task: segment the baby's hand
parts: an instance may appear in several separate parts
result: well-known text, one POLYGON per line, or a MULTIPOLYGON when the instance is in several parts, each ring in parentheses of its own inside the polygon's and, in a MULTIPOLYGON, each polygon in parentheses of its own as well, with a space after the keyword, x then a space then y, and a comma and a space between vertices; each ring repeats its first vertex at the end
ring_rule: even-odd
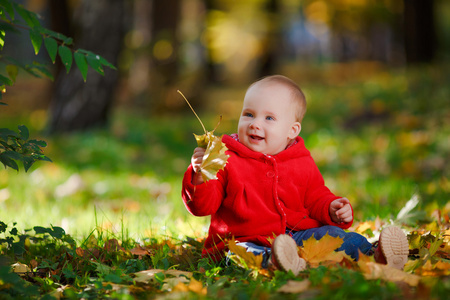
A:
POLYGON ((204 182, 200 172, 200 166, 201 166, 206 149, 199 147, 198 147, 194 149, 194 152, 191 158, 191 163, 193 167, 193 169, 195 173, 193 177, 193 184, 197 185, 202 183, 204 182))
POLYGON ((331 219, 336 223, 340 223, 344 222, 347 223, 353 221, 352 210, 350 205, 350 201, 346 198, 339 198, 341 199, 337 199, 330 203, 329 211, 331 219))

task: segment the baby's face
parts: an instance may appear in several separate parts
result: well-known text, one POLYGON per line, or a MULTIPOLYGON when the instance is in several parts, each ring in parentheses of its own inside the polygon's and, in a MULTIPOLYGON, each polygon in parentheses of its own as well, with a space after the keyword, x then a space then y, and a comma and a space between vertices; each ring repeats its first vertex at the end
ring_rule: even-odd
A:
POLYGON ((274 83, 265 83, 252 86, 247 92, 244 99, 243 107, 238 126, 238 134, 240 142, 252 150, 269 155, 275 155, 284 150, 290 141, 299 134, 301 127, 300 123, 295 120, 295 106, 292 102, 290 92, 287 88, 280 84, 274 83))

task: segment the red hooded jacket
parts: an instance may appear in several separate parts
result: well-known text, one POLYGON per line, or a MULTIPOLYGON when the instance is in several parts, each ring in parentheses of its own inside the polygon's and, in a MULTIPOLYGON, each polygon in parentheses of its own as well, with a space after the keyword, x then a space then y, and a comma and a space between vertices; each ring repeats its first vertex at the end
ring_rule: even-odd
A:
POLYGON ((284 233, 288 229, 296 231, 328 225, 333 225, 345 229, 350 227, 352 223, 334 223, 329 214, 330 203, 334 200, 340 198, 332 193, 324 184, 323 178, 305 145, 302 137, 297 137, 295 145, 289 147, 276 155, 267 155, 251 150, 227 134, 222 139, 228 149, 226 153, 230 156, 224 170, 219 171, 217 175, 218 179, 194 186, 192 182, 193 172, 192 165, 189 166, 183 178, 182 197, 186 207, 191 214, 197 216, 206 216, 211 215, 211 222, 208 236, 204 244, 203 256, 209 256, 216 261, 222 258, 226 249, 226 239, 233 237, 240 242, 252 242, 259 245, 270 247, 271 243, 269 239, 284 233))

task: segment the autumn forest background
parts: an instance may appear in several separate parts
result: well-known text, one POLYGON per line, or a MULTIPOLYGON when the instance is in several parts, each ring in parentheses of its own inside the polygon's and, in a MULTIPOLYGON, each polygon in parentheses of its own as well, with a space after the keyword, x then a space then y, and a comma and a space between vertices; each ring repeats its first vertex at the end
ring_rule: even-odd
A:
MULTIPOLYGON (((53 162, 38 162, 27 172, 0 168, 0 221, 23 232, 33 227, 60 228, 74 239, 80 248, 91 248, 94 242, 106 250, 107 240, 119 240, 121 248, 154 245, 152 259, 139 267, 137 262, 123 273, 100 271, 98 265, 82 270, 100 274, 101 282, 128 283, 124 274, 150 269, 176 269, 184 263, 197 270, 199 244, 207 233, 208 219, 190 216, 181 201, 181 180, 196 144, 192 133, 203 134, 201 126, 177 90, 183 91, 209 131, 214 129, 222 116, 216 135, 235 132, 246 87, 255 80, 268 74, 283 74, 297 82, 306 94, 309 108, 300 132, 331 190, 351 200, 355 211, 354 231, 363 224, 369 235, 383 224, 394 223, 422 234, 433 232, 448 244, 449 215, 450 107, 450 2, 443 0, 244 0, 240 1, 224 0, 26 0, 17 2, 39 15, 42 25, 74 39, 74 48, 82 48, 100 55, 116 66, 117 70, 106 68, 103 76, 90 69, 85 80, 77 67, 68 72, 59 59, 53 65, 45 50, 35 55, 25 27, 5 37, 5 45, 0 55, 0 73, 5 68, 1 58, 7 56, 20 61, 46 63, 55 81, 20 72, 14 85, 5 91, 2 101, 9 105, 0 107, 0 127, 15 129, 22 123, 30 129, 30 136, 47 141, 44 152, 53 162), (170 252, 177 245, 184 249, 186 242, 197 250, 190 253, 189 263, 170 252), (118 275, 104 280, 106 275, 118 275)), ((62 273, 61 257, 53 269, 35 254, 36 268, 54 271, 62 283, 74 286, 78 296, 88 283, 62 273)), ((205 296, 203 288, 209 286, 208 293, 216 292, 231 283, 215 278, 220 270, 210 272, 200 289, 191 288, 185 291, 205 296)), ((238 281, 238 289, 225 295, 232 298, 240 295, 255 296, 255 286, 244 292, 245 283, 238 281)), ((51 276, 53 283, 39 282, 40 294, 55 291, 58 280, 51 276)), ((165 280, 155 276, 150 293, 160 295, 165 280)), ((447 279, 434 296, 449 290, 448 268, 440 275, 447 279)), ((55 231, 38 229, 37 235, 44 233, 65 243, 55 231)), ((317 286, 334 276, 315 273, 317 286)), ((99 285, 95 295, 110 296, 112 292, 99 285)), ((381 289, 385 298, 395 289, 388 285, 381 289)), ((450 254, 440 255, 449 264, 450 254)), ((331 300, 332 291, 322 296, 331 300)), ((144 292, 131 290, 131 296, 144 292)), ((21 263, 33 265, 29 258, 21 263)), ((316 291, 306 296, 317 297, 316 291)))

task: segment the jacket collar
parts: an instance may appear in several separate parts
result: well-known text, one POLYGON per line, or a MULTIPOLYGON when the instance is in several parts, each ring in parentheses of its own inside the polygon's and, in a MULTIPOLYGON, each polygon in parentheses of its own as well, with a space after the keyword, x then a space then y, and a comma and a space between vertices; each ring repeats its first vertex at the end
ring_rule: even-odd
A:
MULTIPOLYGON (((231 135, 224 135, 222 140, 230 151, 236 152, 239 156, 243 157, 247 157, 255 159, 262 159, 268 157, 265 154, 251 150, 244 145, 238 141, 236 133, 231 135)), ((305 148, 304 141, 299 135, 295 140, 293 144, 291 144, 284 150, 276 155, 272 156, 279 161, 283 161, 304 156, 310 156, 310 152, 305 148)))

